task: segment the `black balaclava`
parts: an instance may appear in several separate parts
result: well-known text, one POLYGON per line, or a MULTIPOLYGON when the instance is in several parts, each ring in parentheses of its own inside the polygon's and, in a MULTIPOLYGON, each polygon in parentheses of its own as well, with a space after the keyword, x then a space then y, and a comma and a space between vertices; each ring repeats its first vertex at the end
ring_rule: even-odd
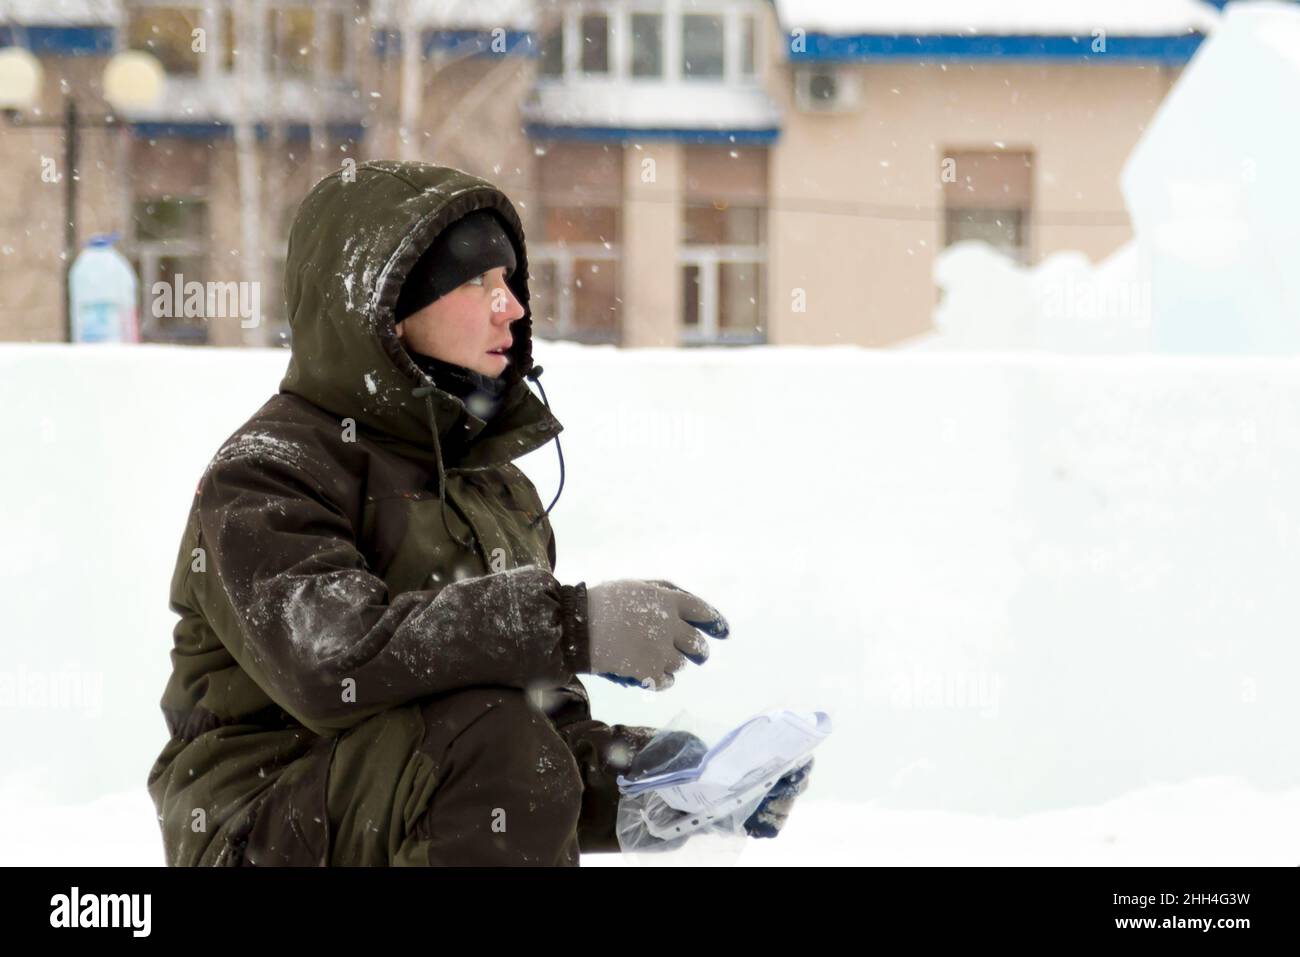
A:
POLYGON ((490 377, 471 369, 433 357, 414 352, 408 349, 408 353, 419 368, 427 374, 440 389, 461 399, 471 413, 488 422, 498 409, 508 387, 505 376, 490 377))
MULTIPOLYGON (((401 322, 467 281, 497 267, 506 267, 508 277, 517 266, 514 247, 497 214, 491 210, 481 209, 466 215, 443 230, 412 268, 401 289, 395 309, 394 322, 401 322)), ((441 359, 417 353, 408 348, 408 354, 439 388, 463 400, 471 413, 486 421, 496 413, 507 387, 504 375, 493 378, 441 359)))

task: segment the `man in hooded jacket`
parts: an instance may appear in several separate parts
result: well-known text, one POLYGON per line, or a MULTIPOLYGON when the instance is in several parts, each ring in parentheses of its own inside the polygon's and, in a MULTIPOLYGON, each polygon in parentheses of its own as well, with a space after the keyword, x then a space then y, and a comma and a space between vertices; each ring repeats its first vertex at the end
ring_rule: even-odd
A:
POLYGON ((512 204, 496 186, 461 171, 418 163, 372 162, 325 177, 301 203, 290 237, 284 288, 293 333, 291 359, 279 391, 221 446, 199 481, 171 583, 171 607, 179 615, 162 709, 171 736, 147 778, 170 865, 578 864, 579 852, 616 850, 617 774, 628 769, 655 729, 596 722, 578 673, 599 673, 629 683, 665 688, 687 658, 702 662, 708 652, 696 629, 723 638, 728 628, 717 610, 666 581, 563 585, 554 578, 555 539, 536 490, 512 461, 555 438, 562 427, 526 384, 535 381, 523 230, 512 204), (394 321, 472 273, 475 259, 452 265, 447 237, 471 236, 470 223, 490 229, 515 309, 501 376, 473 375, 407 349, 394 321))

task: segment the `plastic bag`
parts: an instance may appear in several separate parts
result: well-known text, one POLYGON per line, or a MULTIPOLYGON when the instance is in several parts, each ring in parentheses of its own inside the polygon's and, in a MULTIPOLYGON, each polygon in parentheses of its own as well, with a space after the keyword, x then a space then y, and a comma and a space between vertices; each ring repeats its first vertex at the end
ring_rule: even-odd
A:
MULTIPOLYGON (((653 854, 680 849, 694 837, 709 840, 722 839, 730 848, 720 848, 723 854, 738 855, 747 835, 744 826, 767 795, 769 788, 758 786, 742 800, 712 814, 684 812, 669 805, 659 791, 652 791, 621 795, 616 815, 616 834, 623 854, 646 852, 653 854)), ((631 780, 696 766, 709 747, 700 737, 675 725, 662 728, 638 754, 624 777, 631 780)))

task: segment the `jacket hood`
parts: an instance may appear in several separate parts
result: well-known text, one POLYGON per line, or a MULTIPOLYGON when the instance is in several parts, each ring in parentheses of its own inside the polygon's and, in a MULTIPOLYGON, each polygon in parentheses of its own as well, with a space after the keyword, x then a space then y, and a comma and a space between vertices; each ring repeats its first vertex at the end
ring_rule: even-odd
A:
POLYGON ((432 463, 439 454, 434 446, 454 428, 461 430, 456 446, 467 449, 457 466, 476 469, 511 460, 548 442, 563 428, 527 386, 526 377, 535 380, 542 370, 533 364, 526 246, 521 222, 510 200, 494 184, 459 169, 416 162, 374 161, 332 173, 316 184, 300 205, 290 232, 285 273, 285 296, 292 336, 291 357, 280 391, 293 393, 342 418, 350 417, 377 442, 399 446, 401 453, 432 463), (508 383, 500 409, 489 423, 475 416, 460 399, 443 390, 416 365, 395 333, 394 311, 400 290, 410 270, 443 229, 470 212, 486 208, 498 212, 515 248, 517 267, 507 282, 526 314, 511 324, 510 365, 503 375, 508 383))

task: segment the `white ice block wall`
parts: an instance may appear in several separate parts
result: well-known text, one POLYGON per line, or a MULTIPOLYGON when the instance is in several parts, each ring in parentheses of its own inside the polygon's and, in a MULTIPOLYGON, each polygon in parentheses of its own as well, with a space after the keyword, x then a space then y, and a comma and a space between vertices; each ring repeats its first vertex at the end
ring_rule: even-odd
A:
MULTIPOLYGON (((731 619, 733 637, 660 696, 589 679, 598 718, 656 724, 685 711, 717 726, 773 705, 830 710, 837 730, 818 755, 817 796, 893 806, 1012 813, 1097 803, 1149 783, 1234 774, 1266 792, 1300 782, 1300 698, 1294 689, 1300 665, 1300 360, 947 356, 826 348, 630 352, 540 342, 548 394, 564 429, 567 484, 555 512, 561 581, 664 576, 712 601, 731 619)), ((161 347, 84 347, 0 345, 0 500, 0 749, 4 773, 41 781, 55 800, 78 801, 140 785, 166 736, 157 703, 169 670, 168 582, 195 481, 217 445, 277 388, 287 353, 161 347), (62 675, 66 698, 40 703, 29 689, 62 675)), ((523 460, 547 503, 558 479, 553 446, 523 460)))
POLYGON ((1300 87, 1300 7, 1290 2, 1230 3, 1218 27, 1196 53, 1129 158, 1120 180, 1142 253, 1150 257, 1155 334, 1159 351, 1178 353, 1300 353, 1300 179, 1294 170, 1300 151, 1300 123, 1296 92, 1300 87))

